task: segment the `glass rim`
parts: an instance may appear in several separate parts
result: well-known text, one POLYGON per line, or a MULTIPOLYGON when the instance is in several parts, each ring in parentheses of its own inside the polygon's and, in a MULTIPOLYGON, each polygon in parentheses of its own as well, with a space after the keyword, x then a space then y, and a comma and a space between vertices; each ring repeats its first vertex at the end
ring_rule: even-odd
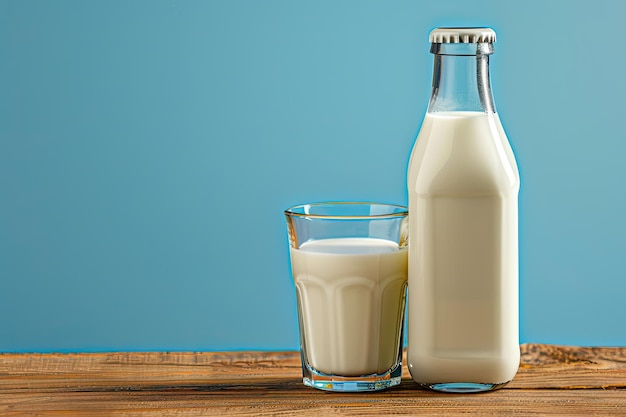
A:
POLYGON ((409 212, 407 207, 402 205, 367 201, 329 201, 327 202, 319 202, 300 204, 292 206, 284 210, 284 214, 291 217, 319 219, 380 219, 399 218, 408 216, 409 212), (386 207, 389 209, 383 213, 377 214, 356 214, 348 212, 333 214, 328 214, 310 213, 310 208, 319 207, 331 207, 333 206, 343 207, 358 206, 367 206, 386 207), (304 212, 296 212, 299 208, 304 212))

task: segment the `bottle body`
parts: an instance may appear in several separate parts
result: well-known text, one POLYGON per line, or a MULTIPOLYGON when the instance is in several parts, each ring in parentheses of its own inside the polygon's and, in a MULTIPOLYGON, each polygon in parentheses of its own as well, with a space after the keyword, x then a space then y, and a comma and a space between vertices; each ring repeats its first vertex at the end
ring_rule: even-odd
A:
POLYGON ((409 206, 410 216, 408 351, 409 369, 413 378, 420 384, 434 388, 443 384, 481 384, 498 386, 511 380, 517 371, 519 363, 518 315, 518 203, 519 178, 512 151, 496 114, 447 112, 427 114, 412 155, 409 170, 409 206))
POLYGON ((412 152, 408 171, 409 218, 408 339, 408 366, 413 379, 422 386, 436 390, 454 392, 478 392, 497 388, 513 379, 519 366, 518 293, 518 197, 520 182, 517 166, 512 150, 493 105, 488 84, 489 99, 477 100, 492 103, 488 108, 465 110, 460 105, 446 111, 433 96, 412 152))

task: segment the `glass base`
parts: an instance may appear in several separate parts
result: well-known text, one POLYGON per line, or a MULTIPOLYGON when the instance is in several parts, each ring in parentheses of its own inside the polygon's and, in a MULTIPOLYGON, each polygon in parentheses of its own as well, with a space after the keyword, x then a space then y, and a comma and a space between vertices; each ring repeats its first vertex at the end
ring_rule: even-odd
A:
POLYGON ((420 386, 427 389, 439 392, 450 393, 477 393, 491 391, 501 388, 509 382, 493 384, 483 383, 438 383, 432 384, 420 383, 420 386))
POLYGON ((318 389, 327 391, 344 392, 368 392, 381 390, 395 386, 400 384, 401 380, 402 367, 400 362, 396 367, 384 374, 378 375, 377 374, 351 377, 324 374, 316 371, 308 366, 303 367, 303 381, 304 385, 318 389))

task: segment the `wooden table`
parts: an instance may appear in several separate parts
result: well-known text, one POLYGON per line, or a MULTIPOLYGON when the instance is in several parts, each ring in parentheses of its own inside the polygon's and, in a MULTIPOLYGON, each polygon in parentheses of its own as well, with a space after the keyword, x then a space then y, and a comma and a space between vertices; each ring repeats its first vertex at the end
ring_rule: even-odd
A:
POLYGON ((0 354, 0 415, 192 415, 332 415, 457 415, 469 413, 479 415, 626 415, 626 348, 589 348, 528 344, 522 346, 522 358, 519 372, 514 380, 502 390, 480 394, 443 394, 420 390, 411 380, 406 367, 401 386, 374 393, 331 393, 302 386, 299 354, 295 352, 155 353, 5 354, 0 354))

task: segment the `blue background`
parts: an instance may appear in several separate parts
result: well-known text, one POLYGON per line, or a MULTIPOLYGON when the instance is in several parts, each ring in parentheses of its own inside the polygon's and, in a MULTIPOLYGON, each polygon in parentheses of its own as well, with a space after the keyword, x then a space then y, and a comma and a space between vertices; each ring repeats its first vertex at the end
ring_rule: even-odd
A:
POLYGON ((0 351, 213 350, 248 349, 297 349, 298 343, 294 290, 289 273, 286 231, 282 210, 292 204, 324 200, 370 200, 406 204, 406 171, 409 155, 429 99, 432 65, 427 33, 435 26, 486 25, 494 27, 499 37, 491 63, 495 102, 517 156, 523 182, 521 194, 521 341, 585 345, 626 345, 625 273, 626 223, 624 100, 626 89, 623 19, 626 3, 615 1, 349 1, 166 1, 0 0, 0 351))

